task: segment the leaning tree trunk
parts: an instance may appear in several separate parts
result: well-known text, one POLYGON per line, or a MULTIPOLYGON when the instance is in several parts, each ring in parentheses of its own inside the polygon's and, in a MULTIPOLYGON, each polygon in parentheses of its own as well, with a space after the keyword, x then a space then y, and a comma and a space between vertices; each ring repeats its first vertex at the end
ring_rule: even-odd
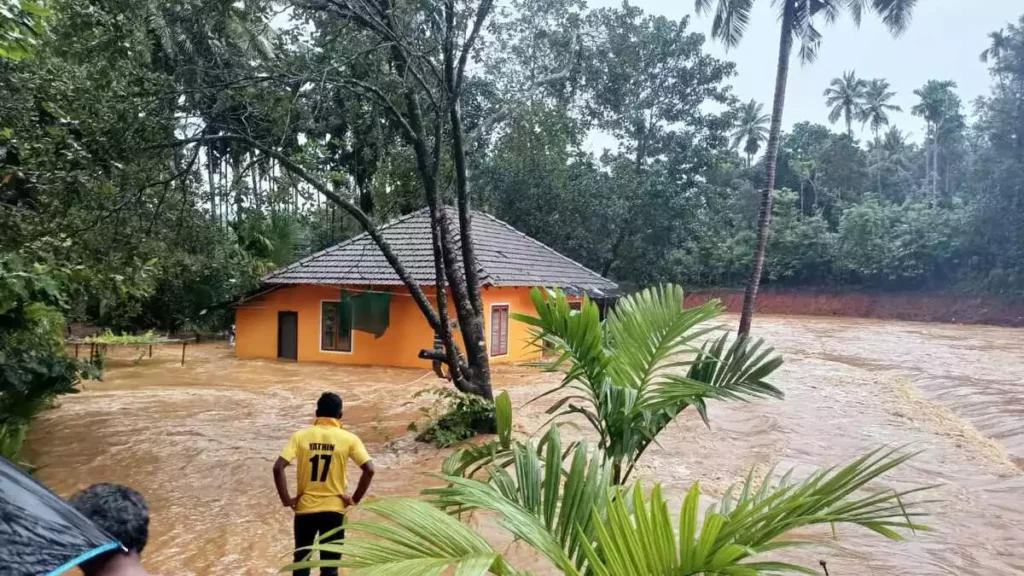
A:
POLYGON ((783 12, 772 116, 768 141, 765 152, 766 176, 758 214, 757 229, 757 240, 752 271, 745 290, 738 334, 745 337, 749 332, 768 242, 773 192, 775 182, 777 155, 779 145, 790 56, 793 43, 793 12, 788 1, 783 12))

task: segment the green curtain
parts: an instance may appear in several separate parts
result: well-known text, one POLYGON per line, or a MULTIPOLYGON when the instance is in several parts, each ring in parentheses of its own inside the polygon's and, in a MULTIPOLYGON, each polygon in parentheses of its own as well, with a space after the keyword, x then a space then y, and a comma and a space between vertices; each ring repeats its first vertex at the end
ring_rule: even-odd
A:
POLYGON ((351 326, 353 330, 357 330, 374 334, 376 338, 380 338, 389 327, 391 293, 367 292, 351 295, 346 290, 342 290, 339 315, 343 326, 351 326))

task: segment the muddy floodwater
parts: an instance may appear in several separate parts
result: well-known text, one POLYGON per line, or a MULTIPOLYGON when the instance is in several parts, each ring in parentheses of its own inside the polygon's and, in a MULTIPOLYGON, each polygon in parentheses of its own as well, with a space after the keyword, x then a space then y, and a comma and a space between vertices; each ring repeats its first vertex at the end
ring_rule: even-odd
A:
MULTIPOLYGON (((821 541, 823 546, 791 553, 785 557, 815 566, 825 558, 831 575, 1024 575, 1024 330, 1001 328, 823 318, 758 317, 753 330, 780 350, 787 362, 773 380, 786 392, 786 400, 711 405, 712 430, 705 429, 694 412, 685 412, 641 461, 640 479, 663 482, 676 507, 684 490, 697 479, 711 499, 753 468, 796 468, 797 474, 840 462, 884 443, 908 444, 922 454, 878 482, 879 487, 905 488, 917 484, 938 484, 930 497, 942 501, 931 506, 933 532, 910 535, 905 542, 890 542, 859 528, 841 527, 835 541, 829 532, 803 534, 821 541)), ((143 560, 156 574, 270 574, 286 563, 291 547, 291 514, 279 505, 269 469, 292 430, 309 424, 316 398, 322 390, 337 390, 345 396, 345 426, 364 437, 378 467, 372 494, 414 494, 430 482, 446 452, 413 442, 405 430, 423 401, 411 398, 413 392, 438 382, 419 371, 236 360, 227 345, 190 346, 185 367, 179 366, 180 348, 157 349, 152 360, 122 349, 109 361, 105 382, 87 383, 84 393, 61 399, 59 407, 44 414, 33 429, 25 456, 41 468, 37 477, 64 496, 100 480, 129 484, 149 498, 152 516, 151 539, 143 560)), ((554 376, 522 367, 495 368, 494 387, 511 391, 519 433, 530 434, 544 421, 545 401, 521 409, 521 404, 557 382, 554 376)), ((550 574, 543 562, 512 545, 508 549, 517 567, 550 574)), ((494 526, 483 526, 486 535, 504 548, 507 541, 494 526)))

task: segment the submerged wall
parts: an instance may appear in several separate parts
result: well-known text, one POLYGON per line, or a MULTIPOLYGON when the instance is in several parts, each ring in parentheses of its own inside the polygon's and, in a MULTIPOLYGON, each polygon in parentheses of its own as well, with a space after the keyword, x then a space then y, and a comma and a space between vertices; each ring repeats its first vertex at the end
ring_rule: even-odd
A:
MULTIPOLYGON (((841 316, 931 322, 941 322, 1024 327, 1024 302, 1013 302, 990 296, 970 296, 930 293, 849 292, 827 290, 764 290, 759 293, 756 303, 756 311, 763 314, 841 316)), ((743 297, 743 290, 691 290, 686 292, 685 306, 694 306, 715 298, 720 299, 730 312, 740 313, 743 297)))

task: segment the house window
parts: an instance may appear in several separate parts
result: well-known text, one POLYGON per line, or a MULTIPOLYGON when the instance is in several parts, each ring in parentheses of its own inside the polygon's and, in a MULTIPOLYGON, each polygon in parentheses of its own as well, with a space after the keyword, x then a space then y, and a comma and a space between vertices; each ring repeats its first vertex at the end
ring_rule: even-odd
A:
POLYGON ((491 319, 490 352, 491 356, 502 356, 508 354, 508 337, 509 309, 508 305, 495 305, 491 307, 491 319))
POLYGON ((350 302, 324 301, 321 305, 321 350, 325 351, 352 352, 352 307, 350 302))

